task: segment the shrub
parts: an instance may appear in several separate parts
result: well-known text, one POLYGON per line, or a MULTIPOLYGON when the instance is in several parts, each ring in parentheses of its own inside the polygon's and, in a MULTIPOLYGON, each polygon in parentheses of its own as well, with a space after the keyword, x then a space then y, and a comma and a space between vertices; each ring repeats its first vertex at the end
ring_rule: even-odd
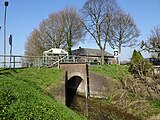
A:
POLYGON ((130 66, 130 68, 129 68, 132 73, 134 74, 138 74, 138 76, 142 79, 151 68, 151 63, 145 61, 145 60, 141 54, 141 53, 136 51, 135 49, 133 52, 133 55, 132 55, 130 63, 131 63, 130 66))

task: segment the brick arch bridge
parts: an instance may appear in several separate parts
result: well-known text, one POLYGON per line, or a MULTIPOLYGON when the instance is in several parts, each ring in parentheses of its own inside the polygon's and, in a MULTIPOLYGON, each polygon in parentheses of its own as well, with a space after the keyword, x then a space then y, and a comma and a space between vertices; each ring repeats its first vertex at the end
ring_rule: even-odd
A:
POLYGON ((62 82, 64 85, 64 89, 62 95, 63 93, 63 103, 67 106, 69 107, 73 101, 74 96, 76 93, 77 91, 80 94, 85 95, 87 99, 90 93, 89 86, 89 80, 88 65, 85 63, 60 63, 60 68, 65 71, 64 77, 62 81, 62 82))

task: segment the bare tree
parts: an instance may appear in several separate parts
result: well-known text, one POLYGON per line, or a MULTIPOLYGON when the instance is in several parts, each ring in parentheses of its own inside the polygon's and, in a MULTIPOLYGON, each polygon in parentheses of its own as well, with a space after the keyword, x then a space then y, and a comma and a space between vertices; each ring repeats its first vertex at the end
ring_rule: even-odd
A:
POLYGON ((64 10, 60 11, 62 18, 63 23, 62 24, 64 28, 64 33, 65 37, 63 38, 67 41, 65 41, 67 45, 69 55, 73 54, 72 53, 71 50, 72 46, 76 44, 77 42, 81 41, 83 37, 85 34, 84 32, 85 28, 84 28, 82 20, 78 14, 76 9, 71 7, 69 8, 65 8, 64 10))
POLYGON ((69 54, 71 54, 71 50, 72 46, 79 42, 83 37, 85 35, 84 32, 84 27, 82 24, 81 19, 77 12, 75 8, 65 8, 67 9, 63 9, 63 10, 56 13, 50 14, 48 18, 42 21, 39 26, 39 29, 34 30, 28 38, 26 44, 26 48, 25 46, 26 51, 25 54, 28 55, 33 55, 42 54, 43 52, 44 51, 39 51, 39 49, 42 50, 47 50, 53 48, 61 48, 68 49, 69 54), (41 48, 36 48, 36 47, 40 47, 41 48), (41 49, 42 48, 44 49, 41 49))
POLYGON ((48 19, 45 20, 44 20, 40 23, 39 27, 40 39, 41 45, 42 43, 47 51, 49 49, 55 47, 54 41, 55 41, 53 33, 53 31, 49 30, 49 28, 48 19))
POLYGON ((44 20, 40 23, 39 28, 40 36, 42 44, 44 44, 46 49, 55 48, 64 48, 65 45, 63 44, 64 42, 64 28, 63 28, 61 16, 59 12, 57 13, 50 14, 48 19, 44 20))
POLYGON ((62 17, 61 12, 57 12, 57 13, 50 14, 48 20, 47 18, 47 22, 44 26, 44 27, 46 31, 45 33, 46 33, 49 38, 49 42, 50 40, 49 44, 53 46, 51 47, 60 48, 64 48, 66 46, 65 41, 65 33, 64 28, 63 21, 62 17))
POLYGON ((110 41, 110 44, 112 48, 118 48, 119 53, 118 54, 119 57, 116 59, 119 61, 117 61, 120 65, 120 56, 122 47, 131 47, 136 45, 137 43, 137 39, 140 34, 140 32, 137 27, 132 17, 128 14, 127 14, 122 10, 121 10, 115 14, 114 18, 112 33, 113 31, 112 41, 110 41))
POLYGON ((145 50, 149 52, 153 52, 157 53, 158 58, 160 58, 160 26, 158 25, 154 27, 151 31, 147 42, 142 41, 141 47, 143 51, 144 50, 145 50))
POLYGON ((125 13, 125 12, 121 10, 122 11, 120 11, 115 15, 114 20, 113 30, 114 34, 113 32, 113 38, 112 36, 113 42, 112 40, 113 47, 118 47, 119 53, 120 55, 121 51, 121 48, 124 47, 130 47, 136 45, 137 39, 135 38, 139 37, 140 33, 140 32, 137 27, 133 19, 130 15, 125 13))
POLYGON ((120 9, 115 0, 87 0, 82 9, 82 16, 84 17, 85 23, 84 25, 87 31, 93 38, 99 47, 101 51, 101 64, 104 64, 104 50, 105 52, 107 42, 111 41, 112 33, 112 23, 114 14, 120 9))
POLYGON ((44 53, 43 52, 45 49, 42 45, 40 41, 40 34, 38 30, 36 29, 35 28, 29 37, 28 37, 26 42, 25 45, 25 55, 30 56, 40 56, 44 53))

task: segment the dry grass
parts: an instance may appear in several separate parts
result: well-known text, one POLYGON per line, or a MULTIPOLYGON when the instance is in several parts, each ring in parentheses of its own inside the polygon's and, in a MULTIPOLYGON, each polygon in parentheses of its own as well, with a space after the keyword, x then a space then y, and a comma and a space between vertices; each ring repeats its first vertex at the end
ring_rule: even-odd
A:
POLYGON ((160 99, 160 88, 157 87, 160 86, 160 78, 151 76, 147 77, 146 77, 143 79, 135 78, 135 76, 133 76, 128 72, 127 71, 128 67, 122 66, 118 66, 111 65, 113 66, 105 66, 95 67, 90 70, 94 71, 99 74, 112 78, 114 83, 112 86, 113 89, 112 90, 109 97, 107 99, 107 103, 112 104, 113 104, 117 107, 120 108, 126 112, 129 113, 133 114, 135 116, 139 116, 139 118, 141 118, 145 120, 151 117, 151 116, 155 116, 159 114, 160 114, 160 101, 158 100, 155 102, 151 102, 155 99, 160 99))

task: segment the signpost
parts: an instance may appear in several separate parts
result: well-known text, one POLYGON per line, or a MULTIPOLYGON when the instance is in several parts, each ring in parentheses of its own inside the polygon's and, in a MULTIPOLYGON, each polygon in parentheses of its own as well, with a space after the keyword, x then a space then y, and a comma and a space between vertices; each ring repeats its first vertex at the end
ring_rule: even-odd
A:
POLYGON ((119 64, 120 64, 119 56, 119 52, 118 48, 115 48, 114 51, 114 56, 116 60, 116 63, 119 64))

